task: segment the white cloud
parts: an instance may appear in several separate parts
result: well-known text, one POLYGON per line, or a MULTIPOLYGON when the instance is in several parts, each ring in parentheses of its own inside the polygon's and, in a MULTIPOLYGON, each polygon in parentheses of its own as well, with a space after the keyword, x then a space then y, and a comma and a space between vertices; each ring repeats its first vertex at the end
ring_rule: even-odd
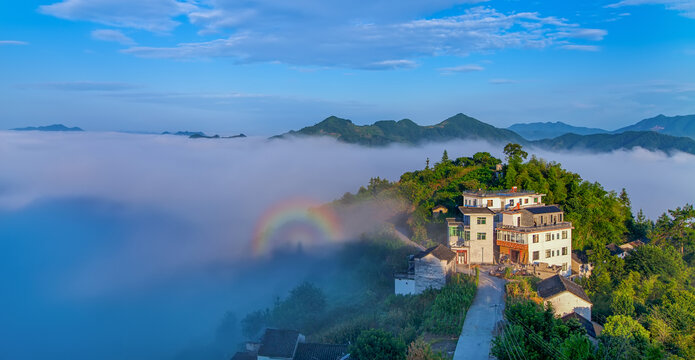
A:
POLYGON ((135 41, 118 30, 106 29, 98 29, 93 31, 92 31, 91 35, 94 39, 103 41, 116 42, 125 45, 134 45, 135 41))
POLYGON ((11 40, 0 40, 0 46, 5 45, 28 45, 28 42, 23 41, 11 40))
POLYGON ((684 17, 695 18, 695 1, 689 0, 623 0, 605 6, 609 8, 619 8, 627 6, 648 5, 664 5, 668 9, 677 11, 684 17))
POLYGON ((481 66, 476 64, 466 64, 468 65, 463 65, 451 67, 440 68, 439 70, 443 73, 452 73, 471 72, 475 72, 482 71, 485 69, 481 66))
POLYGON ((178 21, 173 20, 174 17, 191 13, 198 8, 190 1, 164 0, 63 0, 63 1, 48 5, 43 5, 38 8, 41 13, 64 19, 87 21, 118 27, 141 29, 154 32, 167 32, 179 25, 178 21))
POLYGON ((600 50, 600 46, 590 45, 582 45, 569 44, 560 46, 563 49, 570 50, 583 51, 592 52, 596 52, 600 50))
MULTIPOLYGON (((519 13, 505 14, 490 8, 476 7, 465 10, 462 15, 414 20, 402 18, 413 15, 410 11, 399 12, 391 17, 361 21, 333 18, 335 9, 324 9, 319 6, 300 13, 291 19, 284 14, 277 14, 260 11, 245 13, 244 19, 236 18, 233 35, 209 41, 182 43, 172 47, 136 46, 122 51, 141 57, 187 59, 224 57, 239 62, 271 62, 275 61, 298 66, 327 66, 371 69, 378 68, 387 69, 415 66, 413 59, 420 57, 447 55, 464 56, 474 52, 485 52, 508 48, 541 48, 573 38, 600 40, 606 32, 599 29, 583 29, 577 25, 555 17, 544 17, 537 13, 519 13), (329 13, 328 18, 317 17, 325 12, 329 13)), ((194 23, 207 31, 221 30, 211 18, 214 14, 195 15, 194 23)))

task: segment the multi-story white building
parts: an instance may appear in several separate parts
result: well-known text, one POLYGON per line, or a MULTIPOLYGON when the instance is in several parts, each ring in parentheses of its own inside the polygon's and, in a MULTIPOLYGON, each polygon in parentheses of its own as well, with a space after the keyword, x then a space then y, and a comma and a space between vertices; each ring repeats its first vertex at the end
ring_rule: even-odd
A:
POLYGON ((507 256, 512 262, 524 264, 543 263, 562 267, 561 275, 569 276, 571 272, 572 234, 572 223, 563 221, 564 214, 561 209, 554 205, 522 208, 518 210, 508 210, 498 214, 498 221, 496 225, 496 244, 499 250, 500 257, 507 256))
POLYGON ((572 223, 564 221, 564 214, 560 208, 554 205, 545 205, 542 201, 543 194, 527 191, 519 191, 515 188, 510 190, 463 192, 463 206, 459 207, 461 218, 447 218, 449 247, 457 254, 457 264, 488 264, 507 256, 514 263, 526 264, 543 263, 560 266, 562 275, 568 276, 571 272, 572 234, 572 223))
POLYGON ((495 212, 510 209, 517 207, 520 208, 530 206, 535 206, 544 205, 541 198, 546 194, 541 194, 531 191, 520 191, 515 187, 509 190, 489 191, 463 191, 463 207, 486 207, 495 212))
POLYGON ((492 264, 494 261, 494 221, 495 213, 491 210, 485 207, 462 207, 458 207, 462 215, 460 219, 452 218, 447 218, 449 233, 449 247, 457 254, 456 261, 457 264, 492 264))

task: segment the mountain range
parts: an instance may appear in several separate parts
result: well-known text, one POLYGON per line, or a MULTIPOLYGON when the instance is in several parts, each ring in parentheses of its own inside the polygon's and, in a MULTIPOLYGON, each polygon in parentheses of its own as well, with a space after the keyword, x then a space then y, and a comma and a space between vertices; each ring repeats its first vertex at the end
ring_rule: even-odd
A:
POLYGON ((32 127, 34 126, 19 128, 15 128, 10 130, 19 131, 85 131, 78 127, 68 127, 62 124, 52 124, 54 125, 32 127))
POLYGON ((602 152, 639 147, 654 151, 658 150, 669 153, 679 151, 695 154, 695 138, 670 135, 666 132, 677 133, 681 128, 685 133, 687 129, 695 128, 695 115, 671 117, 659 116, 641 121, 634 125, 611 132, 600 129, 574 127, 563 123, 550 123, 518 124, 506 129, 496 127, 463 114, 458 114, 434 125, 421 126, 408 119, 397 121, 379 121, 369 125, 356 125, 349 120, 332 116, 314 125, 273 137, 270 139, 297 137, 329 136, 343 142, 371 146, 382 146, 397 143, 414 145, 429 142, 440 142, 458 139, 483 140, 497 144, 512 142, 550 150, 580 150, 602 152), (537 135, 543 133, 556 136, 538 140, 537 135), (511 130, 513 127, 530 137, 529 139, 511 130), (585 133, 579 135, 573 131, 585 133), (594 133, 600 130, 604 133, 594 133))
POLYGON ((581 127, 573 126, 559 121, 557 122, 547 122, 521 123, 515 124, 507 128, 508 129, 515 132, 528 140, 535 140, 555 138, 555 137, 571 133, 581 135, 590 135, 595 134, 608 133, 609 131, 603 129, 595 128, 581 127))
POLYGON ((421 126, 408 119, 397 121, 378 121, 371 125, 356 125, 349 120, 332 116, 315 125, 303 128, 297 131, 292 131, 272 138, 285 138, 295 136, 332 136, 343 142, 374 146, 381 146, 393 143, 401 143, 414 145, 425 142, 432 142, 462 139, 483 140, 501 142, 514 142, 521 143, 526 141, 522 137, 512 131, 495 127, 463 114, 458 114, 435 125, 421 126))
POLYGON ((574 126, 561 122, 546 122, 524 123, 515 124, 507 128, 530 140, 548 139, 571 133, 581 135, 604 134, 617 134, 632 131, 650 131, 673 136, 686 136, 695 139, 695 115, 675 116, 671 117, 663 115, 659 115, 655 117, 642 120, 635 124, 624 127, 611 131, 605 129, 581 127, 574 126))

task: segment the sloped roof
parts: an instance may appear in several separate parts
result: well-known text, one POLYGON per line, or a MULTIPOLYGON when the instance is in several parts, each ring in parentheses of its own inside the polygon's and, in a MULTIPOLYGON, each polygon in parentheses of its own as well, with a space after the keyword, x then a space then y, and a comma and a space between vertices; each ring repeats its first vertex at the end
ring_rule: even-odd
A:
POLYGON ((323 344, 315 343, 299 343, 293 360, 339 360, 345 356, 348 352, 348 346, 346 345, 323 344))
POLYGON ((259 356, 288 358, 292 358, 300 335, 299 331, 282 329, 272 329, 268 328, 265 332, 261 341, 261 345, 258 351, 259 356))
POLYGON ((451 261, 456 257, 456 253, 447 247, 443 245, 439 244, 439 245, 429 248, 415 255, 414 257, 419 259, 424 257, 430 254, 441 260, 451 261))
POLYGON ((589 263, 587 254, 583 252, 577 250, 573 250, 571 256, 572 260, 578 263, 585 264, 589 263))
POLYGON ((607 245, 606 246, 606 247, 609 251, 611 255, 618 255, 624 253, 625 251, 614 243, 612 243, 607 245))
POLYGON ((591 301, 581 286, 560 275, 556 275, 541 281, 537 284, 537 288, 539 296, 545 299, 552 297, 561 293, 567 291, 584 300, 591 303, 591 301))
POLYGON ((562 212, 562 211, 558 206, 554 205, 549 205, 545 206, 539 206, 525 207, 521 210, 525 210, 533 214, 542 214, 551 213, 562 212))
POLYGON ((495 212, 486 207, 475 207, 459 206, 459 210, 464 214, 476 214, 487 215, 491 215, 495 214, 495 212))
POLYGON ((566 322, 571 319, 575 319, 579 321, 579 322, 585 329, 588 335, 594 338, 596 338, 600 335, 603 330, 603 327, 597 323, 583 317, 575 312, 570 312, 572 313, 567 314, 560 319, 564 322, 566 322))
POLYGON ((238 352, 230 359, 233 360, 257 360, 257 356, 255 353, 249 352, 238 352))

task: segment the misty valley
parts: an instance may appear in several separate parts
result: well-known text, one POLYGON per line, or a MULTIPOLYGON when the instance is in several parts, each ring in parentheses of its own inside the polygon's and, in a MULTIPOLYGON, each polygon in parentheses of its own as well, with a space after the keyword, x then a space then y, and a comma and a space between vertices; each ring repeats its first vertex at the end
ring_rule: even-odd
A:
MULTIPOLYGON (((255 138, 201 140, 180 136, 77 132, 71 133, 3 132, 0 183, 0 235, 6 248, 2 255, 4 289, 14 289, 0 299, 4 309, 3 352, 15 360, 51 356, 76 359, 240 359, 260 357, 282 341, 293 341, 293 357, 372 358, 376 352, 388 359, 450 359, 475 349, 460 350, 468 341, 466 319, 474 319, 492 305, 476 303, 496 283, 499 306, 488 319, 490 331, 486 349, 502 360, 535 353, 545 359, 579 354, 588 360, 626 351, 636 358, 677 356, 689 359, 694 349, 689 311, 695 303, 691 284, 695 251, 690 181, 695 169, 692 155, 655 153, 639 149, 606 153, 550 153, 513 144, 502 146, 480 141, 455 141, 414 146, 362 147, 325 138, 268 140, 255 138), (538 255, 530 236, 505 240, 506 216, 522 216, 528 212, 560 211, 572 232, 539 240, 539 244, 566 244, 538 255), (590 315, 569 320, 554 316, 546 283, 565 276, 591 305, 590 315), (448 265, 445 275, 420 275, 420 267, 432 260, 448 265), (661 179, 658 173, 677 167, 680 175, 661 179), (475 252, 476 244, 490 247, 487 255, 475 252), (593 271, 574 270, 576 259, 593 271), (68 174, 80 173, 78 183, 68 174)), ((555 225, 525 228, 519 219, 517 233, 553 230, 555 225)))

